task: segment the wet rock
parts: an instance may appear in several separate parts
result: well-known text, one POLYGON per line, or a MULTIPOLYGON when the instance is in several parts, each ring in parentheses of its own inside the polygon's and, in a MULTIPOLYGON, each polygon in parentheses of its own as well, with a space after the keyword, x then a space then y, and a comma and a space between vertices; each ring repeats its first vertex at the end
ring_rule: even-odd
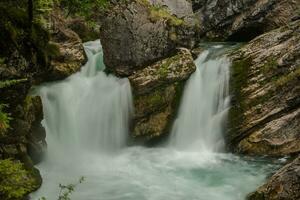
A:
POLYGON ((103 15, 100 21, 102 22, 101 26, 100 37, 104 53, 104 61, 107 67, 116 74, 120 76, 130 76, 134 70, 144 67, 168 56, 175 52, 175 48, 179 46, 192 47, 194 43, 195 28, 197 23, 193 18, 189 17, 192 13, 191 4, 184 1, 153 1, 132 0, 127 3, 124 2, 115 4, 103 15))
POLYGON ((289 164, 280 169, 279 171, 268 180, 267 183, 257 189, 258 190, 251 194, 246 198, 249 200, 295 200, 300 199, 300 157, 299 157, 289 164))
MULTIPOLYGON (((35 187, 27 191, 27 193, 37 189, 41 184, 41 177, 38 171, 33 164, 41 161, 46 147, 45 136, 45 131, 41 124, 43 116, 41 100, 37 97, 31 97, 29 93, 32 86, 48 81, 59 80, 64 78, 79 70, 85 60, 85 56, 82 43, 77 34, 67 28, 64 19, 59 15, 55 15, 55 9, 51 21, 51 27, 44 28, 40 23, 29 24, 26 9, 12 0, 10 2, 0 2, 0 73, 0 104, 6 104, 4 113, 11 118, 8 123, 9 127, 4 131, 0 130, 0 160, 8 158, 14 160, 18 160, 22 162, 27 173, 31 175, 27 177, 36 182, 35 187)), ((0 193, 0 199, 3 199, 0 193)))
POLYGON ((230 111, 230 118, 229 133, 227 137, 228 143, 234 151, 242 153, 260 155, 283 155, 292 154, 300 152, 300 86, 300 48, 299 44, 300 36, 300 21, 298 20, 260 36, 253 40, 230 56, 233 60, 232 73, 231 89, 233 96, 232 103, 233 105, 230 111))
POLYGON ((193 0, 193 6, 197 15, 201 22, 200 31, 200 38, 207 38, 216 40, 216 39, 236 41, 248 41, 263 33, 267 32, 275 28, 285 25, 297 16, 300 4, 299 0, 232 0, 193 0))
POLYGON ((171 57, 157 62, 143 69, 135 71, 129 78, 133 90, 135 113, 133 127, 133 137, 143 140, 148 140, 164 136, 168 133, 173 120, 176 115, 178 107, 185 81, 196 69, 191 53, 186 49, 180 49, 178 53, 171 57))

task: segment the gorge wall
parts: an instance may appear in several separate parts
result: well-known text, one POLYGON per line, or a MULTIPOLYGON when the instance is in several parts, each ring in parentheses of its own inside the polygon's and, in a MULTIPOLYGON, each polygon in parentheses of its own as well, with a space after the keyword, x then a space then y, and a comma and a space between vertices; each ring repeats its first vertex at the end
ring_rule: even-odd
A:
POLYGON ((40 186, 42 181, 40 176, 38 170, 34 168, 34 164, 40 161, 46 148, 45 131, 41 124, 43 118, 42 105, 39 97, 34 97, 29 94, 32 86, 40 84, 44 82, 60 80, 79 70, 86 59, 81 40, 76 33, 70 30, 66 25, 65 19, 59 14, 59 10, 53 11, 47 20, 50 26, 46 28, 28 17, 25 3, 12 1, 14 2, 0 2, 0 9, 1 16, 0 27, 0 60, 0 102, 1 108, 0 113, 1 117, 0 126, 0 164, 1 168, 0 189, 0 199, 20 199, 40 186))

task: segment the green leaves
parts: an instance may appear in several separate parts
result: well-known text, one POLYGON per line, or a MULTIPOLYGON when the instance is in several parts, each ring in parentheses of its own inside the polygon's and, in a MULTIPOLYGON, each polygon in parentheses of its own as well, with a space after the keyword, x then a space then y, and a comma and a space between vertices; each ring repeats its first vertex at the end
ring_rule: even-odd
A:
POLYGON ((74 191, 77 185, 83 183, 83 182, 85 179, 84 177, 80 177, 79 181, 75 184, 69 184, 67 185, 59 184, 60 190, 59 197, 58 195, 58 200, 71 200, 70 196, 74 191))
POLYGON ((10 125, 9 124, 12 119, 9 114, 4 112, 4 109, 8 106, 5 104, 0 104, 0 136, 4 134, 10 127, 10 125))
POLYGON ((0 89, 1 89, 15 85, 21 83, 28 81, 28 79, 24 78, 22 79, 17 79, 2 81, 0 81, 0 89))
POLYGON ((18 161, 14 161, 10 159, 5 159, 7 160, 0 160, 0 199, 9 199, 14 200, 19 199, 23 197, 37 187, 36 182, 28 171, 25 170, 23 164, 18 161))

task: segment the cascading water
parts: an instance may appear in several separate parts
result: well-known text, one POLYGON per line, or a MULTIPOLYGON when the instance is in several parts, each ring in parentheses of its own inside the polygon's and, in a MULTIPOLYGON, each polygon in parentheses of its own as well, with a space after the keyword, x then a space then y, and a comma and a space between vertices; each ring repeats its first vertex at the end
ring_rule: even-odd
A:
POLYGON ((211 50, 212 51, 221 47, 217 46, 203 52, 196 61, 196 65, 198 69, 192 76, 188 82, 183 97, 183 101, 179 112, 179 116, 176 120, 173 128, 171 142, 173 146, 183 149, 190 149, 197 150, 201 152, 206 151, 216 151, 222 149, 223 145, 224 145, 222 135, 223 133, 230 101, 229 90, 229 68, 230 64, 226 57, 221 57, 213 59, 208 59, 211 50))
POLYGON ((109 151, 109 152, 116 151, 125 146, 126 135, 128 128, 130 114, 132 110, 132 101, 129 81, 126 79, 119 79, 115 77, 107 76, 103 71, 97 71, 105 68, 102 60, 103 55, 99 41, 84 44, 88 58, 88 62, 83 68, 81 72, 74 75, 69 78, 64 82, 43 87, 39 91, 43 104, 45 116, 45 127, 49 137, 54 137, 60 144, 65 148, 77 149, 109 151))
POLYGON ((47 131, 48 153, 45 160, 38 166, 43 177, 43 185, 41 189, 31 196, 34 200, 44 196, 51 200, 56 200, 59 192, 58 183, 66 184, 75 182, 81 176, 86 177, 86 181, 76 189, 71 200, 181 200, 185 199, 194 200, 241 200, 264 180, 266 173, 271 171, 276 165, 267 163, 263 160, 238 157, 230 154, 218 153, 223 145, 222 133, 229 102, 228 88, 229 64, 224 56, 213 56, 220 46, 214 46, 200 55, 196 62, 198 69, 188 82, 185 90, 182 104, 168 145, 160 148, 126 147, 126 137, 128 133, 128 123, 132 110, 132 102, 129 83, 127 79, 120 79, 107 75, 101 71, 104 69, 101 47, 99 41, 86 43, 85 47, 89 61, 80 72, 62 82, 41 86, 38 91, 43 101, 45 119, 43 123, 47 131))

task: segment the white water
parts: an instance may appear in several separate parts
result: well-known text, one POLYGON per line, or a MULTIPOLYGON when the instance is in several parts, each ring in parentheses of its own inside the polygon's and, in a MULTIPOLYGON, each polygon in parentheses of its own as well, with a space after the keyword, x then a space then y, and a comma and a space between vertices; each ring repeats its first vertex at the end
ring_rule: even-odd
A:
POLYGON ((44 182, 42 188, 31 197, 35 199, 44 196, 49 200, 56 200, 59 192, 58 183, 66 184, 76 182, 80 176, 86 177, 86 181, 77 187, 71 200, 187 200, 240 200, 262 183, 266 175, 274 166, 263 161, 246 158, 242 159, 234 155, 215 152, 223 147, 222 140, 223 122, 226 118, 229 101, 228 92, 228 70, 229 64, 225 58, 211 60, 207 57, 211 52, 205 51, 197 61, 198 69, 188 82, 185 91, 184 97, 169 145, 161 148, 126 147, 126 137, 128 133, 128 122, 132 112, 130 87, 127 80, 105 75, 100 69, 104 68, 99 40, 85 45, 89 58, 89 62, 82 71, 61 82, 40 87, 39 92, 43 101, 45 116, 44 124, 47 132, 48 154, 44 162, 38 166, 42 174, 44 182))
POLYGON ((227 113, 230 105, 229 86, 229 79, 230 75, 229 70, 230 63, 226 57, 222 57, 211 59, 206 59, 212 50, 205 50, 195 62, 198 68, 187 83, 183 97, 182 104, 179 111, 179 115, 175 122, 172 133, 171 144, 176 147, 184 150, 189 149, 193 149, 200 152, 215 152, 223 149, 224 144, 222 136, 227 117, 227 113))

